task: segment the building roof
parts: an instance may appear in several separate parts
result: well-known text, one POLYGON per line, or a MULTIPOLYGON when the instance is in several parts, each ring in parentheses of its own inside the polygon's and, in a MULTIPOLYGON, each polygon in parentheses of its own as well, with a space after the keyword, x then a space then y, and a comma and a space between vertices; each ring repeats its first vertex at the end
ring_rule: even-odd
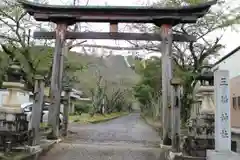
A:
POLYGON ((238 47, 231 51, 231 52, 224 56, 219 60, 212 65, 212 68, 219 64, 223 61, 231 56, 240 50, 240 46, 238 46, 238 47))

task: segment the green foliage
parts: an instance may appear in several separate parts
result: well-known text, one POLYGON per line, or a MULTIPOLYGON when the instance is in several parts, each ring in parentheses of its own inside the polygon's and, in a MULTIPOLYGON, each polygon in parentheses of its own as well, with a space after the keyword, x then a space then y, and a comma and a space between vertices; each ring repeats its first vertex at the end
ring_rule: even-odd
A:
POLYGON ((140 103, 144 106, 149 104, 150 102, 151 92, 152 94, 154 89, 149 86, 150 85, 144 84, 139 84, 135 86, 134 87, 135 94, 134 95, 140 103))
POLYGON ((141 78, 140 80, 133 88, 135 98, 140 102, 141 106, 141 111, 145 114, 154 118, 159 118, 160 112, 160 98, 162 85, 161 82, 162 71, 161 70, 161 59, 155 57, 149 60, 146 60, 144 65, 137 63, 136 68, 138 75, 139 73, 141 78))
POLYGON ((91 89, 92 97, 92 104, 90 112, 90 115, 93 116, 98 112, 101 112, 101 106, 103 105, 103 101, 105 97, 106 93, 105 95, 106 85, 101 81, 103 81, 103 77, 101 76, 100 75, 96 84, 96 87, 93 89, 91 89))
POLYGON ((5 54, 3 53, 5 52, 0 52, 0 87, 2 87, 2 83, 7 69, 6 65, 7 67, 9 63, 8 62, 6 59, 7 59, 7 55, 5 54))
POLYGON ((123 92, 120 88, 116 89, 113 88, 112 93, 108 95, 106 95, 106 111, 107 113, 118 112, 125 111, 129 109, 129 106, 131 102, 128 102, 127 97, 127 96, 129 92, 128 90, 123 90, 123 92))
MULTIPOLYGON (((3 51, 3 55, 1 60, 2 62, 2 66, 5 70, 2 71, 6 71, 9 65, 10 64, 14 61, 19 62, 21 65, 22 70, 24 71, 23 78, 29 90, 33 90, 34 84, 34 80, 35 76, 40 74, 41 75, 45 77, 46 86, 50 86, 51 76, 52 72, 51 72, 53 57, 53 48, 44 46, 40 46, 21 48, 16 48, 16 47, 9 44, 8 45, 4 44, 2 44, 3 51), (5 62, 9 62, 8 63, 4 63, 5 62)), ((82 70, 83 66, 80 64, 70 59, 66 56, 64 58, 64 67, 63 72, 64 70, 63 76, 64 82, 71 83, 77 83, 78 79, 74 76, 75 73, 82 70)))
POLYGON ((121 88, 122 90, 131 88, 139 79, 139 75, 138 75, 133 71, 125 65, 124 61, 122 56, 116 55, 118 56, 112 55, 106 58, 97 57, 93 55, 85 55, 77 53, 73 54, 71 54, 71 59, 77 59, 80 64, 88 66, 87 69, 83 69, 83 71, 75 74, 80 80, 80 83, 75 88, 79 88, 86 93, 89 97, 92 95, 90 90, 89 89, 96 85, 98 78, 98 76, 96 76, 96 72, 97 72, 101 73, 99 74, 104 77, 105 84, 107 85, 106 92, 107 94, 112 92, 113 87, 114 88, 121 88))
POLYGON ((47 71, 50 69, 46 68, 50 66, 45 63, 44 68, 40 68, 40 62, 43 61, 45 62, 48 61, 49 53, 44 53, 44 56, 35 56, 32 53, 30 48, 17 48, 17 47, 10 44, 2 44, 3 52, 6 56, 5 55, 4 61, 10 62, 9 63, 5 65, 6 70, 9 66, 10 65, 15 62, 19 63, 24 73, 23 74, 23 80, 24 80, 26 84, 28 89, 32 90, 34 85, 34 77, 36 74, 48 72, 47 71))
POLYGON ((89 113, 90 110, 92 105, 91 102, 92 101, 81 101, 75 104, 75 112, 78 113, 89 113))
POLYGON ((162 72, 161 67, 161 59, 155 57, 150 60, 145 60, 145 66, 141 64, 137 64, 137 68, 136 66, 137 71, 139 74, 141 78, 140 82, 137 84, 142 84, 149 85, 149 87, 153 89, 153 92, 151 92, 153 95, 154 97, 154 94, 159 92, 161 89, 161 76, 162 72))
POLYGON ((107 87, 106 86, 107 82, 103 80, 103 76, 99 76, 99 78, 96 84, 95 89, 94 87, 91 91, 92 93, 92 102, 91 107, 89 111, 90 115, 93 116, 97 113, 101 113, 102 114, 107 113, 109 114, 115 112, 120 112, 128 109, 129 103, 130 103, 128 97, 127 99, 127 95, 130 96, 130 91, 125 89, 123 90, 120 88, 110 88, 112 89, 111 93, 110 91, 106 92, 107 87), (103 109, 104 107, 104 111, 103 113, 103 109))
MULTIPOLYGON (((218 1, 218 3, 212 7, 209 11, 204 17, 199 19, 196 24, 180 24, 173 27, 173 32, 197 36, 196 37, 196 42, 188 42, 180 43, 174 42, 172 52, 173 50, 173 57, 175 68, 175 76, 182 78, 183 82, 183 94, 181 99, 183 108, 182 110, 182 117, 184 122, 189 118, 190 114, 191 107, 193 102, 193 91, 196 84, 196 78, 204 69, 209 67, 207 62, 212 58, 216 58, 220 49, 224 47, 221 43, 221 38, 225 35, 219 34, 213 37, 212 35, 215 31, 219 31, 219 28, 228 27, 235 23, 235 22, 228 23, 228 19, 232 17, 237 17, 236 11, 236 7, 230 7, 227 2, 225 1, 218 1), (226 12, 226 10, 231 10, 231 8, 236 12, 226 12)), ((169 0, 165 1, 164 5, 174 6, 177 7, 185 5, 197 5, 206 2, 206 0, 169 0)), ((156 28, 156 31, 159 32, 160 28, 156 28)))
MULTIPOLYGON (((42 29, 40 25, 36 22, 31 19, 23 9, 21 5, 17 1, 2 0, 1 4, 0 13, 0 21, 3 26, 4 24, 4 29, 0 31, 0 38, 4 40, 1 45, 3 50, 4 56, 1 56, 0 62, 1 62, 0 68, 2 69, 0 75, 0 83, 3 78, 2 78, 9 65, 13 62, 16 62, 20 64, 23 71, 23 78, 25 82, 28 89, 33 91, 34 82, 34 78, 38 73, 46 77, 45 81, 47 86, 50 86, 52 67, 52 62, 54 49, 52 47, 42 46, 36 46, 34 41, 31 36, 31 32, 32 26, 42 29)), ((75 59, 73 63, 66 54, 64 61, 64 69, 63 80, 65 83, 69 83, 75 85, 75 83, 78 83, 78 78, 75 74, 82 70, 82 65, 77 63, 75 59)))

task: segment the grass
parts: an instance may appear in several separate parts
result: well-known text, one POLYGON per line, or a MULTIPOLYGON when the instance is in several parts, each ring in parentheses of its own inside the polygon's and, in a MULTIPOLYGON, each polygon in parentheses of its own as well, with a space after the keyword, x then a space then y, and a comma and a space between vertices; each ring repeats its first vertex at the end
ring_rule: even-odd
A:
POLYGON ((92 117, 89 114, 85 113, 80 114, 82 115, 77 115, 69 116, 69 120, 75 122, 83 124, 96 123, 109 120, 122 116, 126 115, 129 113, 127 112, 115 112, 117 113, 104 114, 106 115, 97 114, 92 117))
POLYGON ((162 125, 160 119, 160 117, 158 120, 154 120, 154 118, 143 114, 141 114, 142 118, 144 119, 146 123, 159 133, 160 137, 161 135, 162 125))
POLYGON ((161 118, 159 117, 154 117, 150 114, 147 112, 143 112, 145 113, 141 113, 142 118, 144 118, 147 123, 155 128, 161 128, 162 124, 161 126, 161 118))
MULTIPOLYGON (((129 113, 127 112, 113 112, 115 113, 105 114, 106 115, 97 114, 92 117, 88 114, 87 113, 83 113, 80 115, 70 115, 69 117, 69 121, 76 122, 83 124, 96 123, 104 121, 111 120, 111 119, 126 115, 129 113)), ((40 123, 40 128, 43 129, 48 127, 48 124, 46 123, 40 123)))
POLYGON ((48 123, 40 123, 40 128, 47 128, 48 127, 48 123))
POLYGON ((0 157, 1 160, 19 160, 24 158, 25 157, 29 156, 31 154, 23 151, 13 152, 15 151, 9 153, 5 153, 1 152, 0 157))
POLYGON ((154 120, 153 118, 146 116, 144 117, 148 124, 149 124, 155 128, 161 128, 161 124, 160 120, 154 120))

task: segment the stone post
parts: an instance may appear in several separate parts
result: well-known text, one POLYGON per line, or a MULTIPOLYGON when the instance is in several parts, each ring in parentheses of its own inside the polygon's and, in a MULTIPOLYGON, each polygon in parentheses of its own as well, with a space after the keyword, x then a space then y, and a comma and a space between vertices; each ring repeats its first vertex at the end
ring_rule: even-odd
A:
POLYGON ((68 126, 69 109, 70 107, 70 94, 71 88, 67 86, 64 86, 63 89, 64 94, 63 101, 64 106, 63 113, 63 136, 67 136, 68 126))
POLYGON ((34 104, 32 110, 32 119, 31 117, 32 124, 31 128, 33 133, 33 139, 32 146, 39 145, 40 141, 40 134, 39 132, 42 110, 44 98, 44 77, 39 75, 38 74, 35 78, 34 98, 34 104))
POLYGON ((171 81, 171 85, 172 85, 174 89, 173 96, 173 100, 171 105, 172 117, 172 146, 173 152, 178 153, 180 152, 180 141, 181 117, 180 112, 181 108, 180 97, 180 88, 181 80, 177 78, 173 78, 171 81))

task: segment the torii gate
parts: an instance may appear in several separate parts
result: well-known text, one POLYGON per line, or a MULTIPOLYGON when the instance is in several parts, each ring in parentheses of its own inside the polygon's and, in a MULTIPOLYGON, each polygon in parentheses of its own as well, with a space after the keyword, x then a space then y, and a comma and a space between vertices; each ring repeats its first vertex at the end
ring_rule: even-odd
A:
MULTIPOLYGON (((26 11, 38 21, 52 22, 58 25, 55 32, 35 32, 33 37, 40 39, 56 39, 53 67, 52 73, 50 97, 52 106, 49 112, 49 123, 53 128, 53 134, 52 136, 57 138, 59 134, 58 123, 58 119, 60 102, 62 66, 62 52, 64 45, 65 39, 104 39, 127 40, 139 40, 158 41, 162 41, 161 45, 163 54, 162 69, 166 72, 162 72, 162 99, 163 131, 163 144, 167 144, 170 135, 169 134, 171 126, 169 117, 171 117, 168 107, 168 103, 170 102, 172 89, 170 82, 172 78, 171 51, 172 41, 185 42, 195 41, 194 36, 174 34, 172 32, 172 26, 182 23, 196 23, 197 19, 205 15, 211 6, 217 2, 215 0, 196 6, 187 6, 179 8, 171 8, 142 7, 104 6, 72 6, 46 5, 20 0, 21 4, 26 11), (118 33, 117 23, 152 23, 161 28, 161 35, 156 34, 136 33, 118 33), (110 23, 110 32, 68 32, 67 27, 78 22, 105 22, 110 23)), ((180 126, 178 126, 178 134, 180 131, 180 126)), ((173 137, 176 133, 172 133, 173 137)))

